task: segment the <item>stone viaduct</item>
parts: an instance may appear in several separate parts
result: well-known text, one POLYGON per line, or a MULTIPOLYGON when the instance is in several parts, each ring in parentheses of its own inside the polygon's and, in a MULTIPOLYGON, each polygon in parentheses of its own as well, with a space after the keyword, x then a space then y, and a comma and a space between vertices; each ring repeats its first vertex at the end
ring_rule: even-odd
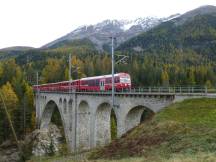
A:
MULTIPOLYGON (((111 128, 110 119, 112 107, 111 95, 110 93, 74 92, 69 93, 63 92, 54 93, 48 92, 38 92, 35 96, 36 112, 36 116, 37 122, 41 128, 47 128, 51 120, 54 109, 58 109, 60 114, 65 133, 66 141, 70 150, 73 151, 75 147, 78 150, 86 150, 98 146, 105 145, 111 141, 111 128)), ((142 115, 145 110, 149 110, 156 113, 173 102, 182 100, 186 98, 193 97, 206 97, 208 94, 184 95, 177 95, 173 93, 115 93, 115 104, 118 105, 114 107, 113 110, 115 114, 117 123, 117 136, 119 137, 132 128, 139 124, 141 120, 142 115)))

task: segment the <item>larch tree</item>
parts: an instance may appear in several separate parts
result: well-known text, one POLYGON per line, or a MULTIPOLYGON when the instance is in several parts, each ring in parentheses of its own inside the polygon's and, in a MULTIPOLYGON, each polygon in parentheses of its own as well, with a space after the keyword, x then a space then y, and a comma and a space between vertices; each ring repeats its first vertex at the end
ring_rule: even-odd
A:
MULTIPOLYGON (((3 95, 3 101, 4 99, 5 104, 13 122, 17 122, 14 120, 16 119, 15 116, 16 116, 15 113, 17 109, 18 99, 18 98, 13 88, 9 82, 6 83, 6 84, 2 86, 0 90, 2 95, 3 95)), ((7 139, 9 136, 10 132, 8 120, 6 117, 5 112, 2 107, 3 106, 3 102, 1 99, 0 101, 1 109, 0 114, 1 118, 0 119, 0 137, 1 137, 0 139, 7 139)))
POLYGON ((169 76, 167 71, 165 67, 161 74, 161 79, 163 87, 164 86, 169 86, 169 76))
POLYGON ((54 82, 60 81, 62 77, 64 68, 62 66, 62 61, 58 59, 49 58, 47 61, 47 65, 44 68, 42 72, 42 81, 43 83, 54 82))
POLYGON ((6 105, 10 114, 11 116, 16 108, 17 104, 19 101, 17 96, 12 86, 8 81, 6 84, 2 86, 1 91, 2 94, 6 105))

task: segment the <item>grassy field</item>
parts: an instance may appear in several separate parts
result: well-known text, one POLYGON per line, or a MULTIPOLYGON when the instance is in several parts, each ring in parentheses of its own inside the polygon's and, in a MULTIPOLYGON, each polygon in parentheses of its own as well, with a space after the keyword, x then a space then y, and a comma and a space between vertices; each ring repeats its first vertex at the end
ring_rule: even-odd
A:
MULTIPOLYGON (((117 162, 128 162, 126 161, 141 162, 143 161, 152 162, 212 162, 216 161, 216 99, 189 99, 191 100, 186 100, 180 103, 176 103, 156 114, 153 119, 142 124, 132 130, 121 138, 113 141, 112 143, 102 148, 95 149, 86 156, 92 160, 89 161, 106 162, 110 161, 117 162), (112 159, 118 159, 116 160, 110 160, 112 159), (107 160, 100 160, 105 159, 107 160)), ((72 158, 68 157, 63 158, 61 157, 51 157, 51 159, 47 158, 41 160, 46 162, 57 161, 64 161, 73 162, 72 158)), ((32 159, 32 161, 38 161, 38 159, 32 159)))
POLYGON ((148 157, 149 158, 143 157, 131 157, 119 159, 107 159, 89 160, 84 160, 76 159, 75 161, 74 157, 67 156, 63 157, 62 156, 58 157, 59 156, 54 157, 32 158, 33 159, 27 162, 215 162, 216 160, 216 154, 212 153, 197 153, 199 154, 187 155, 181 155, 177 154, 171 155, 173 156, 169 158, 165 158, 160 156, 148 157))

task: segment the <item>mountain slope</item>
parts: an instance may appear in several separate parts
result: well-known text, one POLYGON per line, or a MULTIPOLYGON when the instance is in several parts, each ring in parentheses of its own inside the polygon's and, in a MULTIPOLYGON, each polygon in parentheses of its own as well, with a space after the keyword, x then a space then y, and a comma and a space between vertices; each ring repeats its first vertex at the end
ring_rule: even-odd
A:
POLYGON ((89 39, 85 38, 84 39, 70 40, 66 40, 60 41, 50 46, 49 45, 49 49, 53 49, 64 48, 81 47, 88 47, 94 49, 95 49, 95 46, 89 39))
POLYGON ((135 20, 106 20, 95 25, 83 26, 76 29, 70 33, 52 42, 51 42, 41 48, 49 48, 60 42, 64 41, 80 39, 88 38, 90 40, 95 44, 97 49, 102 50, 104 50, 104 46, 111 43, 109 37, 114 33, 118 33, 118 44, 122 43, 130 38, 150 29, 156 26, 162 22, 170 19, 174 16, 176 17, 178 15, 174 15, 172 16, 168 18, 155 18, 153 17, 139 18, 135 20))
POLYGON ((120 45, 118 49, 124 51, 128 50, 132 51, 143 52, 167 53, 171 53, 175 49, 190 49, 202 54, 213 55, 216 51, 216 7, 212 6, 205 6, 189 12, 177 18, 170 21, 165 22, 161 24, 149 31, 132 38, 124 43, 120 45))

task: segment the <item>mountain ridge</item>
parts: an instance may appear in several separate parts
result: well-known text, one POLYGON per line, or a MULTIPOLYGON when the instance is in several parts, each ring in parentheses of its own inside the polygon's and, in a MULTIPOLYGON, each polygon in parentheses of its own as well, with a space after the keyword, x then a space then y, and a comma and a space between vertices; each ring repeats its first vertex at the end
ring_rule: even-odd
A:
POLYGON ((77 28, 71 32, 62 37, 59 38, 41 47, 44 48, 48 48, 53 45, 62 41, 68 40, 72 40, 81 39, 87 38, 95 44, 97 49, 103 51, 104 49, 103 45, 104 46, 110 43, 109 36, 113 34, 114 33, 118 33, 118 43, 120 44, 132 37, 137 35, 150 29, 156 26, 165 21, 168 21, 173 18, 180 15, 178 13, 167 18, 161 18, 151 17, 139 18, 132 20, 105 20, 96 24, 92 25, 87 25, 81 26, 77 28))
POLYGON ((123 51, 145 52, 164 53, 169 53, 176 49, 180 50, 184 50, 189 49, 197 53, 202 54, 213 55, 216 51, 216 40, 215 42, 216 36, 216 8, 215 6, 204 6, 188 12, 170 21, 164 22, 149 31, 136 36, 125 42, 118 47, 118 50, 123 51), (209 11, 208 7, 210 7, 209 11))

